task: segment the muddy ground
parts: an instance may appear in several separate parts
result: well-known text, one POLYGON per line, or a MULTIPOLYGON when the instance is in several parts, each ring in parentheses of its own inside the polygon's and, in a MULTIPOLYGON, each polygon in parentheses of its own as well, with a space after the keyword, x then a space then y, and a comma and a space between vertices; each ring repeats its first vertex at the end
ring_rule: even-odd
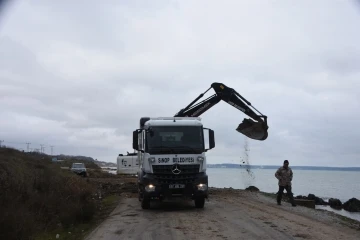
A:
POLYGON ((117 206, 107 219, 100 224, 95 230, 88 235, 87 240, 104 239, 108 240, 117 239, 154 239, 158 240, 167 239, 281 239, 360 239, 360 223, 334 214, 330 212, 299 206, 293 208, 287 201, 278 207, 274 198, 263 193, 243 190, 225 189, 219 189, 211 188, 209 200, 205 204, 204 209, 196 209, 193 202, 173 202, 153 203, 150 210, 142 210, 137 197, 135 178, 120 177, 108 179, 90 179, 90 181, 96 181, 99 185, 103 195, 110 194, 117 194, 121 196, 120 201, 117 206))

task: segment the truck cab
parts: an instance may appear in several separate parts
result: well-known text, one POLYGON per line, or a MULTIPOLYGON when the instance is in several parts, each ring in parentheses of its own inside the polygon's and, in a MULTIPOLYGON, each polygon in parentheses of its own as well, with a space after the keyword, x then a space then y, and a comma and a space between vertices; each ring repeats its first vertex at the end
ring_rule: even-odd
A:
POLYGON ((204 208, 205 199, 208 198, 208 176, 206 172, 206 152, 215 147, 214 131, 203 127, 200 117, 174 117, 154 118, 144 117, 140 119, 140 128, 133 132, 133 148, 137 151, 137 155, 139 164, 138 181, 139 200, 143 209, 150 208, 150 202, 157 200, 172 199, 178 197, 194 200, 196 208, 204 208), (206 148, 205 139, 206 130, 208 133, 208 148, 206 148))

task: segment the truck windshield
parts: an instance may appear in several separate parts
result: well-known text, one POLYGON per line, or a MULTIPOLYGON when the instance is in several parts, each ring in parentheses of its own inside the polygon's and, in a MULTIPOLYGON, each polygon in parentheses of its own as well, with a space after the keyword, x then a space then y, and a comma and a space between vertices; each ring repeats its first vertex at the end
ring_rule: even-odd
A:
POLYGON ((151 128, 152 132, 147 132, 146 137, 146 150, 151 154, 172 154, 170 153, 179 154, 199 154, 204 151, 203 129, 199 126, 155 126, 151 128))

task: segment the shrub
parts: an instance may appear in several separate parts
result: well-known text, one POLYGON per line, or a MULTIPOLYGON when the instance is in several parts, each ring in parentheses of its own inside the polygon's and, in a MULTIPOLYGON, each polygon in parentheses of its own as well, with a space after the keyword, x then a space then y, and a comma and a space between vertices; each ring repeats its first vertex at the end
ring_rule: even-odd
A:
POLYGON ((59 165, 52 163, 50 158, 45 155, 25 153, 12 149, 0 148, 0 239, 31 239, 34 234, 53 229, 60 226, 66 228, 72 225, 89 221, 95 213, 95 206, 92 198, 92 194, 95 190, 86 180, 68 171, 61 171, 59 165))

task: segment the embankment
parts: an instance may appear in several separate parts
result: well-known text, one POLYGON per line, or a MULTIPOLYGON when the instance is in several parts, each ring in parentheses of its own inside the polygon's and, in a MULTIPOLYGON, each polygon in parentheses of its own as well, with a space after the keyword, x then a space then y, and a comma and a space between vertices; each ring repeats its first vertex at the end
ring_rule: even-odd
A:
MULTIPOLYGON (((53 163, 49 156, 42 154, 21 152, 17 150, 0 147, 0 239, 49 239, 48 235, 55 239, 56 234, 64 232, 69 233, 81 225, 80 233, 85 234, 89 224, 93 224, 98 217, 106 214, 106 210, 111 211, 114 204, 116 205, 118 198, 109 194, 100 194, 105 191, 99 191, 99 184, 91 179, 78 176, 67 170, 62 170, 59 164, 53 163), (101 197, 98 195, 106 195, 101 197)), ((95 177, 103 176, 101 170, 95 168, 90 170, 91 174, 95 177)), ((68 235, 66 239, 80 239, 82 234, 77 235, 73 233, 70 238, 68 235)), ((111 174, 104 174, 107 176, 111 174)))

